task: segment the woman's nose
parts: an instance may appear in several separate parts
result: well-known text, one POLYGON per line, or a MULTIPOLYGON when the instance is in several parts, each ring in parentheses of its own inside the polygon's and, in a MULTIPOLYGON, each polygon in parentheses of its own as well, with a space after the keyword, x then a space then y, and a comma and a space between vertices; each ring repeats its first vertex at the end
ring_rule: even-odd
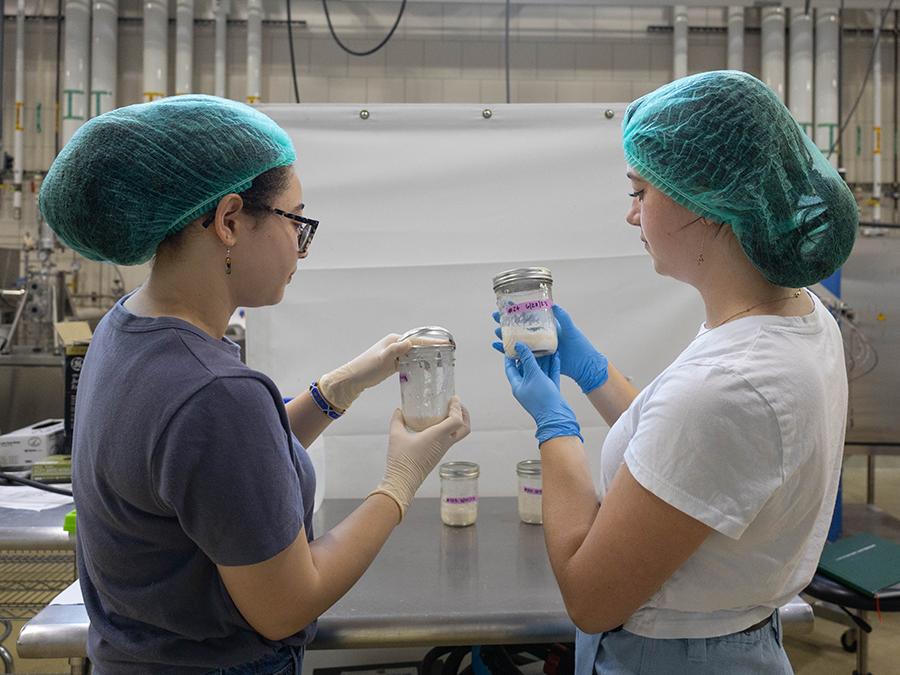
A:
POLYGON ((633 198, 629 209, 626 214, 625 219, 627 223, 633 226, 641 227, 640 214, 640 203, 637 198, 633 198))

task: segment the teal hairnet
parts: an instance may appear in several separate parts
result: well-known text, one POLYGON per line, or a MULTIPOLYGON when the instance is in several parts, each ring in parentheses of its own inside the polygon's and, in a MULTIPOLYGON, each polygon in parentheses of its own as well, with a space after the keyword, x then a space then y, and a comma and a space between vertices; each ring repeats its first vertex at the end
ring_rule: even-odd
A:
POLYGON ((81 126, 55 159, 40 189, 39 206, 44 219, 66 245, 90 259, 129 265, 143 263, 152 257, 161 241, 214 207, 222 196, 247 190, 255 177, 275 167, 292 165, 296 155, 289 136, 271 118, 244 104, 212 96, 192 95, 175 97, 121 108, 97 116, 81 126))
POLYGON ((779 286, 800 287, 813 284, 831 275, 850 255, 858 226, 857 202, 843 180, 770 89, 754 77, 739 71, 714 71, 679 79, 631 103, 623 121, 624 154, 628 164, 652 185, 688 209, 715 222, 730 225, 749 259, 768 281, 779 286))

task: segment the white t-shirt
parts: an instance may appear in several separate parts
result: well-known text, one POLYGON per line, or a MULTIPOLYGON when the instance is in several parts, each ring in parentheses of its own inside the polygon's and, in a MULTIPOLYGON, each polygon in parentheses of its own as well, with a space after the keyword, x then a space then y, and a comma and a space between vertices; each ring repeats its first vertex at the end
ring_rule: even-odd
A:
POLYGON ((713 330, 703 329, 674 362, 638 395, 609 432, 601 454, 602 499, 623 461, 639 483, 661 499, 715 530, 702 545, 625 624, 627 631, 653 638, 713 637, 745 629, 784 604, 807 585, 815 571, 833 512, 842 457, 848 394, 842 339, 836 321, 813 295, 814 312, 802 317, 754 316, 736 320, 713 330))

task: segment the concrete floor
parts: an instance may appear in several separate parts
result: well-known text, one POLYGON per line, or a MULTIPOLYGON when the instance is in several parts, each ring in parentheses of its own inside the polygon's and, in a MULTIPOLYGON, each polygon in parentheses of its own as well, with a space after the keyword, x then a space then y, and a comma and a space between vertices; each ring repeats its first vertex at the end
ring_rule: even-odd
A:
MULTIPOLYGON (((808 635, 786 639, 786 649, 797 675, 851 675, 855 666, 855 655, 845 652, 840 645, 840 636, 846 628, 842 625, 817 619, 814 631, 808 635)), ((883 624, 877 624, 877 617, 871 618, 875 625, 870 640, 870 670, 873 675, 887 675, 900 672, 900 613, 885 613, 883 624)), ((876 505, 900 519, 900 457, 879 457, 877 461, 876 482, 876 505)), ((855 456, 846 459, 844 474, 844 503, 861 503, 865 501, 865 457, 855 456)), ((68 672, 67 662, 60 660, 29 660, 16 658, 16 673, 53 673, 60 674, 68 672)), ((408 653, 394 655, 387 649, 377 658, 383 662, 408 659, 408 653)), ((4 643, 15 655, 14 636, 4 643)), ((14 626, 13 636, 17 635, 21 626, 21 621, 14 626)))

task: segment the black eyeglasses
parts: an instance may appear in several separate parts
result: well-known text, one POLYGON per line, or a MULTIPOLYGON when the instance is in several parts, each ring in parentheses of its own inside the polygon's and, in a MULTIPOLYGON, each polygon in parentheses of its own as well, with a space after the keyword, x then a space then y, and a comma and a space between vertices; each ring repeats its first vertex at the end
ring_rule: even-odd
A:
MULTIPOLYGON (((310 246, 320 221, 272 207, 261 205, 252 205, 259 208, 294 221, 297 230, 298 242, 298 252, 301 256, 306 254, 310 246)), ((202 227, 207 228, 214 221, 215 215, 215 210, 202 222, 202 227)), ((305 204, 300 204, 301 211, 305 208, 305 204)))

